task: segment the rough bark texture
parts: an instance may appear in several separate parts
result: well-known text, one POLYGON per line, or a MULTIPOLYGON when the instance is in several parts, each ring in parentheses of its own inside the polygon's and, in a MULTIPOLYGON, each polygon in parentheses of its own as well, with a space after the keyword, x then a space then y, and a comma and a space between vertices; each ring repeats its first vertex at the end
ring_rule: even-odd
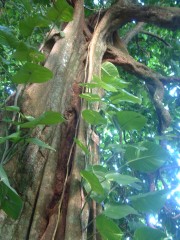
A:
MULTIPOLYGON (((91 234, 95 232, 95 224, 93 224, 94 228, 84 230, 91 219, 89 217, 95 217, 97 208, 93 202, 90 209, 88 203, 81 214, 82 206, 86 203, 81 184, 80 170, 84 168, 87 160, 79 147, 75 147, 73 140, 76 137, 85 144, 88 137, 88 127, 80 117, 81 110, 86 107, 84 102, 79 99, 79 95, 82 90, 78 83, 85 82, 90 82, 93 75, 100 75, 101 63, 104 59, 115 63, 121 66, 127 71, 137 76, 146 81, 155 104, 158 115, 163 114, 163 118, 159 119, 162 131, 168 126, 170 118, 162 103, 163 97, 163 86, 161 81, 167 81, 167 79, 154 72, 142 64, 137 62, 129 55, 125 45, 121 40, 117 38, 116 30, 129 21, 134 20, 152 23, 164 27, 175 29, 179 27, 178 23, 180 19, 180 10, 172 8, 164 8, 144 7, 130 3, 133 1, 119 1, 108 10, 95 15, 89 19, 87 25, 84 20, 83 0, 73 1, 74 11, 74 20, 66 25, 64 32, 66 37, 61 39, 55 38, 54 44, 44 45, 44 50, 48 56, 45 66, 53 72, 54 76, 52 80, 43 84, 32 84, 27 87, 23 95, 23 100, 21 106, 23 112, 28 115, 37 116, 47 110, 51 110, 63 113, 66 119, 65 123, 51 127, 38 128, 33 134, 37 136, 56 149, 56 152, 40 149, 38 146, 30 145, 25 149, 17 162, 17 158, 9 162, 6 167, 9 174, 13 179, 15 187, 24 200, 24 207, 20 218, 16 221, 10 220, 2 211, 0 214, 0 235, 3 240, 8 240, 39 239, 44 240, 59 239, 74 240, 87 239, 87 234, 91 234)), ((94 153, 94 158, 89 160, 92 163, 98 163, 98 153, 96 144, 92 140, 91 148, 94 153)), ((94 104, 94 109, 98 109, 98 104, 94 104)), ((100 239, 99 236, 94 236, 93 239, 100 239)), ((133 36, 137 33, 133 32, 133 36)))

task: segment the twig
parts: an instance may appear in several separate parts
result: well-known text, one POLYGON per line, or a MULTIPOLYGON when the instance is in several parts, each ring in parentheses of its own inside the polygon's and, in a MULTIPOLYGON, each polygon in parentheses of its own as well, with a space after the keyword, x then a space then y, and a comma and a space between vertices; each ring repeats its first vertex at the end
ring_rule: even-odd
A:
POLYGON ((172 46, 162 38, 159 36, 153 33, 147 31, 141 30, 140 33, 148 35, 157 39, 160 41, 161 41, 167 46, 172 48, 172 46))
POLYGON ((176 219, 180 218, 180 213, 172 217, 172 219, 176 219))
POLYGON ((145 25, 145 23, 143 22, 139 22, 134 28, 129 31, 123 39, 124 44, 128 45, 128 44, 132 39, 134 37, 141 31, 142 31, 142 29, 145 25))

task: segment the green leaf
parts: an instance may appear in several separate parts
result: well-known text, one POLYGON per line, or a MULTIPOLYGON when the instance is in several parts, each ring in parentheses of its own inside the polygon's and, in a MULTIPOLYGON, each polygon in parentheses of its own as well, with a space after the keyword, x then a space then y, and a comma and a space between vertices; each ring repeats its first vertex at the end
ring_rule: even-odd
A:
POLYGON ((29 12, 33 11, 33 7, 34 7, 31 1, 27 0, 23 0, 21 3, 24 9, 28 12, 29 12))
POLYGON ((31 35, 35 27, 48 27, 51 22, 44 17, 42 15, 38 14, 39 15, 29 16, 21 21, 20 22, 19 27, 21 34, 22 34, 27 37, 31 35))
POLYGON ((9 141, 15 142, 19 141, 21 139, 19 130, 18 132, 13 133, 5 137, 0 137, 0 144, 5 142, 7 140, 11 140, 9 141))
POLYGON ((83 94, 78 95, 82 98, 86 99, 87 101, 94 102, 102 100, 101 99, 97 94, 85 93, 83 94))
POLYGON ((136 230, 134 234, 134 238, 132 239, 137 240, 143 240, 141 239, 150 240, 157 240, 164 239, 166 236, 167 235, 163 232, 157 229, 155 229, 148 227, 143 227, 136 229, 136 230))
POLYGON ((144 149, 145 150, 141 150, 141 148, 134 147, 132 146, 128 146, 126 149, 125 156, 124 156, 127 161, 127 164, 132 168, 141 172, 145 172, 148 173, 156 171, 159 168, 169 159, 169 155, 167 151, 159 145, 155 144, 157 143, 149 142, 142 142, 138 145, 144 149))
POLYGON ((106 119, 101 116, 100 113, 93 110, 84 110, 82 113, 82 115, 85 121, 88 123, 92 125, 98 125, 102 124, 100 125, 106 124, 107 120, 106 122, 106 119))
POLYGON ((45 58, 44 54, 41 53, 34 48, 30 46, 29 46, 25 43, 24 42, 20 42, 17 47, 16 50, 16 51, 13 55, 13 56, 16 60, 23 61, 33 61, 39 63, 37 62, 42 62, 46 59, 45 58))
POLYGON ((73 7, 68 4, 66 0, 57 0, 54 5, 54 6, 58 12, 61 20, 65 22, 68 22, 73 20, 73 11, 74 11, 73 7))
POLYGON ((107 84, 109 84, 115 88, 116 89, 126 88, 126 87, 130 84, 120 79, 118 70, 117 69, 114 64, 113 64, 109 62, 106 62, 102 64, 101 71, 101 80, 107 84))
POLYGON ((97 84, 97 87, 105 89, 107 91, 113 92, 117 92, 118 91, 116 87, 115 87, 111 84, 106 83, 102 81, 101 80, 98 76, 93 76, 93 77, 92 81, 97 84))
POLYGON ((135 217, 134 219, 128 221, 128 226, 130 231, 133 232, 138 228, 140 228, 146 226, 145 224, 140 221, 137 221, 135 217))
POLYGON ((96 202, 100 203, 106 198, 109 193, 111 187, 111 183, 105 178, 105 176, 108 171, 108 169, 107 168, 102 166, 103 165, 92 165, 90 169, 91 169, 91 170, 98 178, 104 190, 104 195, 100 196, 99 197, 96 193, 95 195, 94 192, 91 194, 91 198, 93 198, 96 202))
POLYGON ((37 138, 30 138, 26 139, 27 144, 28 143, 32 143, 40 147, 49 149, 55 151, 56 151, 56 150, 44 142, 37 138))
POLYGON ((131 111, 121 111, 116 114, 118 122, 122 130, 141 130, 145 125, 147 121, 147 119, 142 115, 138 113, 131 111))
POLYGON ((21 128, 33 128, 37 126, 38 125, 45 125, 56 124, 64 122, 64 118, 63 118, 62 114, 58 113, 59 112, 48 111, 46 112, 37 118, 36 118, 29 122, 21 124, 20 125, 21 128))
POLYGON ((101 178, 105 179, 105 176, 108 171, 107 168, 101 165, 93 165, 92 168, 93 172, 99 177, 103 177, 101 178))
POLYGON ((120 89, 118 92, 118 94, 114 94, 110 97, 110 101, 114 104, 117 104, 123 101, 134 103, 136 103, 141 104, 142 100, 139 98, 131 94, 123 89, 120 89))
POLYGON ((104 193, 102 194, 96 192, 92 190, 91 185, 86 181, 87 182, 83 182, 83 186, 86 192, 87 192, 89 197, 95 201, 100 204, 106 199, 110 190, 110 184, 106 183, 107 182, 102 182, 101 185, 104 190, 104 193))
POLYGON ((0 181, 0 193, 1 191, 0 198, 0 209, 4 210, 5 211, 7 215, 16 220, 19 216, 21 212, 23 205, 23 203, 20 197, 10 188, 2 181, 0 181))
POLYGON ((87 147, 79 140, 75 138, 74 139, 75 143, 85 152, 85 154, 89 155, 90 153, 87 147))
POLYGON ((102 195, 97 194, 94 192, 93 191, 90 195, 90 197, 93 199, 97 202, 100 203, 107 197, 111 188, 111 184, 110 181, 108 181, 105 177, 106 174, 108 170, 104 167, 100 165, 92 165, 94 166, 90 166, 92 167, 90 168, 92 172, 96 175, 100 182, 102 187, 103 187, 104 191, 104 194, 102 195))
POLYGON ((102 236, 103 240, 121 240, 123 235, 123 234, 120 229, 112 220, 108 218, 103 215, 98 215, 96 219, 96 225, 97 229, 101 236, 102 236))
POLYGON ((118 183, 118 184, 123 186, 131 184, 137 182, 142 182, 137 178, 126 175, 123 175, 119 173, 115 172, 111 172, 113 173, 107 173, 105 176, 105 178, 109 180, 110 181, 114 181, 118 183))
POLYGON ((6 173, 1 163, 0 166, 0 181, 3 181, 6 185, 10 187, 10 184, 6 173))
POLYGON ((7 27, 0 25, 0 45, 4 45, 8 47, 16 48, 17 44, 18 44, 18 40, 15 36, 14 32, 12 31, 7 27))
POLYGON ((106 62, 102 64, 101 69, 101 73, 103 81, 107 82, 111 82, 112 78, 120 76, 119 75, 119 73, 117 69, 114 64, 113 64, 109 62, 106 62))
POLYGON ((124 146, 123 146, 119 144, 109 144, 108 146, 108 150, 109 148, 111 152, 112 151, 114 153, 124 153, 125 151, 125 150, 124 146))
POLYGON ((9 216, 16 220, 19 216, 21 212, 23 205, 23 203, 21 199, 17 194, 15 190, 11 187, 10 186, 7 176, 1 164, 0 166, 0 209, 4 210, 8 216, 9 216))
POLYGON ((20 110, 21 109, 17 106, 6 106, 5 109, 7 111, 19 112, 20 110))
POLYGON ((159 191, 151 192, 130 197, 129 198, 131 205, 138 211, 145 213, 155 213, 159 211, 164 205, 167 199, 167 197, 170 192, 170 190, 161 190, 159 191))
POLYGON ((61 20, 61 17, 58 12, 54 7, 50 7, 47 12, 47 18, 52 21, 57 22, 59 20, 61 20))
POLYGON ((133 214, 138 215, 138 212, 134 209, 131 207, 127 205, 116 205, 106 204, 105 206, 105 210, 103 211, 103 215, 104 215, 108 217, 114 219, 120 219, 125 217, 129 215, 129 214, 133 214))
POLYGON ((104 190, 99 180, 95 174, 91 172, 86 170, 82 170, 81 172, 81 176, 88 182, 91 187, 91 190, 97 193, 98 194, 102 195, 104 194, 104 190))
POLYGON ((42 66, 32 63, 26 63, 25 65, 21 67, 21 69, 17 72, 15 76, 13 76, 13 82, 16 83, 20 84, 21 83, 40 83, 45 82, 49 80, 53 77, 53 73, 48 69, 42 66))
POLYGON ((54 4, 54 6, 48 9, 47 14, 47 18, 51 20, 51 21, 55 21, 60 20, 64 22, 68 22, 73 20, 73 7, 68 4, 65 0, 57 0, 54 4))

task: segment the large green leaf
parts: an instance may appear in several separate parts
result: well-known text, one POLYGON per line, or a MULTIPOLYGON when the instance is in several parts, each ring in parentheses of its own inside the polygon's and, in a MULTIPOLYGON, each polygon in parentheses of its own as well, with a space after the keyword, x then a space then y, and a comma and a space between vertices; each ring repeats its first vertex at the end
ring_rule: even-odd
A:
POLYGON ((16 48, 16 47, 18 44, 18 40, 15 36, 14 32, 9 29, 8 27, 0 25, 0 45, 4 45, 9 47, 16 48))
POLYGON ((119 89, 127 87, 130 84, 120 79, 118 70, 117 69, 114 64, 113 64, 109 62, 106 62, 102 64, 101 71, 101 80, 107 84, 109 84, 113 86, 117 89, 119 89))
POLYGON ((87 147, 78 139, 74 138, 75 143, 85 152, 85 154, 89 155, 90 153, 87 147))
POLYGON ((7 176, 1 164, 0 167, 0 209, 4 210, 8 216, 9 216, 16 220, 19 216, 21 212, 23 205, 23 203, 21 199, 13 188, 11 187, 10 186, 7 176))
POLYGON ((109 170, 105 167, 101 165, 93 165, 92 167, 92 171, 99 177, 103 177, 101 178, 105 179, 105 176, 108 171, 109 170))
POLYGON ((159 211, 164 205, 167 199, 167 197, 170 192, 170 190, 159 190, 161 191, 150 192, 145 194, 141 194, 134 196, 130 197, 129 199, 132 206, 138 211, 146 213, 155 213, 159 211))
POLYGON ((72 20, 73 18, 73 7, 68 4, 66 0, 57 0, 54 5, 53 7, 49 8, 47 14, 47 18, 53 21, 62 20, 60 21, 68 22, 72 20))
POLYGON ((114 64, 113 64, 109 62, 104 62, 101 67, 101 73, 103 81, 108 82, 109 82, 113 79, 112 78, 120 76, 119 75, 119 73, 117 69, 114 64))
POLYGON ((101 116, 99 112, 92 110, 84 110, 82 113, 82 115, 85 121, 88 123, 92 125, 99 125, 106 124, 107 120, 106 122, 106 119, 101 116))
POLYGON ((20 131, 16 131, 18 132, 15 132, 9 135, 4 137, 0 137, 0 144, 6 142, 6 140, 9 140, 13 142, 18 142, 19 141, 21 137, 20 136, 20 131))
POLYGON ((118 183, 118 184, 123 186, 131 184, 137 182, 142 182, 137 178, 126 175, 123 175, 119 173, 115 172, 110 172, 112 173, 107 173, 105 176, 105 178, 109 180, 110 181, 114 181, 118 183))
POLYGON ((106 204, 105 207, 104 212, 103 210, 103 215, 104 215, 110 218, 115 219, 120 219, 125 217, 131 214, 139 215, 138 214, 138 212, 134 209, 131 207, 127 205, 121 205, 117 204, 119 205, 106 204))
POLYGON ((64 122, 64 118, 63 118, 62 114, 58 113, 59 112, 47 111, 37 118, 34 119, 26 123, 20 124, 20 127, 23 128, 33 128, 37 126, 38 125, 45 125, 56 124, 64 122))
POLYGON ((88 101, 93 102, 99 101, 102 99, 96 94, 88 93, 84 93, 79 95, 82 99, 83 98, 88 101))
POLYGON ((123 234, 119 227, 110 219, 103 215, 99 215, 96 219, 96 225, 97 229, 101 236, 102 236, 103 240, 121 240, 123 235, 123 234))
POLYGON ((6 173, 1 163, 0 166, 0 181, 3 181, 6 185, 10 187, 10 184, 6 173))
POLYGON ((94 75, 92 81, 91 85, 92 83, 96 83, 98 85, 95 87, 106 89, 104 90, 112 92, 116 92, 119 90, 117 88, 110 83, 107 83, 103 81, 97 76, 94 75))
POLYGON ((88 182, 91 187, 91 190, 97 193, 97 194, 104 195, 104 190, 99 180, 95 174, 93 172, 85 170, 82 170, 81 172, 81 176, 88 182))
POLYGON ((28 143, 32 143, 40 147, 48 149, 55 151, 56 151, 56 150, 44 142, 37 138, 27 138, 25 141, 28 143))
POLYGON ((148 227, 143 227, 136 229, 136 230, 134 234, 134 238, 132 239, 137 240, 157 240, 164 239, 166 236, 167 235, 163 232, 157 229, 155 229, 148 227))
POLYGON ((141 130, 145 125, 147 120, 146 119, 144 116, 138 113, 131 111, 121 111, 116 114, 117 120, 122 130, 141 130))
POLYGON ((22 2, 21 0, 22 7, 21 8, 25 10, 27 11, 25 12, 31 13, 33 11, 34 5, 33 6, 32 1, 27 0, 23 0, 22 2))
POLYGON ((58 12, 62 21, 67 22, 71 21, 73 18, 73 11, 74 11, 73 7, 68 4, 66 0, 57 0, 54 5, 54 6, 58 12))
POLYGON ((148 173, 156 171, 159 168, 168 160, 169 156, 168 152, 163 148, 155 143, 151 142, 143 142, 139 143, 139 148, 131 146, 130 146, 126 148, 125 157, 126 161, 127 159, 127 164, 132 168, 139 171, 148 173))
POLYGON ((20 107, 16 106, 6 106, 5 109, 6 111, 10 111, 19 112, 20 111, 20 107))
POLYGON ((45 60, 45 58, 44 54, 41 53, 32 47, 28 46, 27 44, 23 42, 19 42, 18 47, 17 45, 16 51, 13 55, 13 56, 16 60, 23 61, 33 61, 39 63, 37 62, 41 62, 45 60))
POLYGON ((19 25, 20 30, 21 34, 23 34, 25 36, 30 36, 32 33, 35 27, 48 27, 51 22, 44 17, 42 15, 38 14, 39 15, 29 16, 21 21, 19 25))
POLYGON ((108 170, 104 167, 100 165, 94 165, 90 167, 90 170, 96 175, 100 182, 102 187, 103 187, 104 191, 104 194, 100 194, 102 195, 95 193, 97 192, 92 192, 90 196, 93 199, 97 202, 100 203, 107 197, 109 193, 111 188, 111 184, 110 181, 108 181, 105 177, 106 174, 108 170))
POLYGON ((131 94, 123 89, 120 89, 117 94, 113 94, 110 98, 110 100, 113 104, 117 104, 123 101, 134 103, 136 103, 141 104, 142 100, 139 98, 131 94))
POLYGON ((13 82, 16 83, 20 84, 21 83, 40 83, 45 82, 49 80, 53 77, 53 73, 48 69, 42 66, 32 63, 26 63, 25 65, 21 67, 21 69, 17 72, 15 76, 13 76, 13 82))

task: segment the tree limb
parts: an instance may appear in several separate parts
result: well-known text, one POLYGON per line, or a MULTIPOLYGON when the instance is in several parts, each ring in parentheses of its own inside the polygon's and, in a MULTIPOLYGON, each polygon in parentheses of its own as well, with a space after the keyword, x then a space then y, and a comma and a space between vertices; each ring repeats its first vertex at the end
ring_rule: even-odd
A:
POLYGON ((141 22, 137 23, 137 24, 134 28, 129 31, 123 39, 124 44, 128 45, 128 44, 132 39, 134 37, 140 32, 142 32, 142 28, 146 25, 145 24, 144 22, 141 22))
POLYGON ((109 10, 109 20, 110 24, 109 27, 109 31, 111 32, 119 28, 121 23, 122 23, 122 19, 124 20, 124 24, 125 24, 134 20, 139 22, 143 22, 153 24, 158 26, 161 27, 173 30, 180 29, 180 10, 179 8, 171 7, 167 7, 147 6, 143 6, 139 4, 133 4, 132 1, 120 0, 117 3, 112 6, 109 10))
POLYGON ((172 219, 176 219, 180 218, 180 214, 178 214, 174 216, 173 215, 172 219))
POLYGON ((141 33, 154 37, 159 40, 163 42, 166 46, 171 47, 173 47, 161 37, 153 33, 146 31, 141 30, 140 33, 141 33))
POLYGON ((107 55, 106 60, 119 65, 128 72, 144 80, 154 103, 159 121, 159 125, 158 129, 160 134, 170 125, 171 119, 169 112, 164 107, 163 103, 164 87, 160 80, 162 76, 159 74, 155 72, 143 64, 136 61, 128 54, 123 52, 117 48, 109 45, 108 47, 108 51, 109 55, 107 55))
POLYGON ((160 76, 159 79, 163 84, 174 83, 178 83, 179 82, 180 84, 180 77, 172 76, 170 77, 160 76))

